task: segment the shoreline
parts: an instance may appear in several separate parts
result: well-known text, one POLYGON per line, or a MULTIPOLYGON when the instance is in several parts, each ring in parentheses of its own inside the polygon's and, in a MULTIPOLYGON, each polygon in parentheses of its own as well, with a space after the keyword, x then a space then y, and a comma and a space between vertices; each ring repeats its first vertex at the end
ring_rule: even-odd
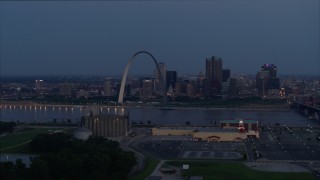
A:
POLYGON ((248 107, 201 107, 197 106, 193 107, 191 106, 187 107, 175 106, 150 106, 145 104, 129 105, 116 105, 112 106, 104 105, 99 105, 95 104, 89 105, 74 105, 52 104, 44 104, 32 103, 26 104, 22 103, 22 104, 18 103, 10 104, 4 104, 0 103, 0 109, 4 108, 5 109, 19 109, 35 107, 40 107, 38 108, 47 107, 69 108, 85 108, 88 106, 99 106, 102 108, 117 108, 138 109, 157 109, 165 111, 176 110, 189 110, 187 109, 193 110, 197 109, 202 110, 228 110, 241 111, 239 110, 246 111, 289 111, 293 109, 289 107, 283 107, 283 105, 280 106, 280 108, 274 107, 275 108, 271 108, 269 107, 273 105, 266 105, 266 107, 260 106, 256 108, 248 107))
POLYGON ((126 108, 131 109, 139 108, 144 109, 142 108, 149 109, 157 109, 165 111, 178 110, 190 109, 209 110, 223 110, 225 111, 230 110, 241 111, 239 110, 250 111, 260 111, 258 110, 265 111, 271 111, 269 110, 278 111, 289 111, 293 109, 289 108, 273 108, 275 109, 269 108, 240 108, 242 107, 234 108, 228 108, 210 107, 173 107, 169 106, 157 107, 146 107, 140 106, 142 107, 136 107, 126 106, 126 108))

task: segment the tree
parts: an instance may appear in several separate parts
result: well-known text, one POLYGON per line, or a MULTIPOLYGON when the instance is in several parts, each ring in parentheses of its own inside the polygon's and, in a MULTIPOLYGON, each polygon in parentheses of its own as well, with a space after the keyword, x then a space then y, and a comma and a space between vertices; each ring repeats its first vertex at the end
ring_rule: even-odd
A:
POLYGON ((7 132, 10 132, 11 133, 16 125, 18 125, 14 122, 1 122, 0 120, 0 134, 7 132))
POLYGON ((37 158, 33 160, 30 166, 29 173, 30 171, 30 179, 36 179, 49 180, 50 178, 48 163, 47 162, 37 158))
POLYGON ((29 174, 28 169, 27 169, 25 164, 23 163, 21 159, 17 159, 15 163, 11 162, 1 162, 0 165, 0 170, 1 168, 0 175, 1 179, 12 180, 10 179, 14 180, 18 179, 20 180, 24 180, 28 179, 29 174))
POLYGON ((245 152, 243 155, 243 160, 247 160, 247 154, 245 152))
POLYGON ((64 134, 52 134, 50 135, 42 134, 33 139, 33 140, 30 144, 30 148, 31 152, 35 152, 43 154, 36 160, 32 162, 32 177, 44 179, 48 178, 44 174, 49 174, 50 179, 127 179, 127 175, 132 167, 136 164, 136 158, 132 152, 126 152, 121 149, 118 142, 113 141, 100 137, 92 137, 85 141, 74 139, 69 135, 64 134), (33 171, 34 168, 42 164, 44 168, 40 168, 41 173, 33 171))
POLYGON ((15 163, 16 174, 19 179, 24 179, 28 176, 28 172, 26 168, 26 166, 22 161, 21 159, 17 159, 15 163))
POLYGON ((0 176, 2 179, 11 180, 17 179, 17 178, 14 167, 15 166, 14 163, 10 162, 1 162, 0 165, 0 170, 1 168, 0 175, 0 176))
POLYGON ((76 179, 80 180, 95 179, 102 179, 121 180, 127 179, 127 175, 131 169, 136 163, 136 158, 132 152, 126 152, 120 149, 119 143, 100 137, 93 137, 86 141, 74 139, 68 134, 57 133, 59 134, 41 134, 34 138, 30 144, 30 152, 40 154, 40 156, 32 159, 31 162, 30 168, 26 168, 25 164, 21 160, 17 160, 16 163, 8 162, 0 162, 1 174, 1 178, 6 180, 21 179, 41 179, 45 180, 66 179, 76 179))

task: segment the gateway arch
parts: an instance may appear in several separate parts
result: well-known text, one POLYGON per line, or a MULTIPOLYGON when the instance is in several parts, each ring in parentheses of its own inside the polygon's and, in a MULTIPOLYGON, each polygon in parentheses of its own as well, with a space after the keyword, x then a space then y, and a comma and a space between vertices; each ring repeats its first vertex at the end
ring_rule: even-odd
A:
POLYGON ((122 79, 121 84, 118 101, 118 103, 123 103, 123 99, 125 86, 127 75, 130 67, 133 61, 137 55, 142 54, 146 54, 150 56, 153 60, 156 66, 160 76, 161 86, 162 86, 163 98, 164 103, 168 102, 167 101, 166 91, 165 84, 163 77, 163 75, 161 73, 158 63, 152 54, 146 51, 138 51, 140 52, 136 52, 130 59, 126 65, 123 75, 122 79))

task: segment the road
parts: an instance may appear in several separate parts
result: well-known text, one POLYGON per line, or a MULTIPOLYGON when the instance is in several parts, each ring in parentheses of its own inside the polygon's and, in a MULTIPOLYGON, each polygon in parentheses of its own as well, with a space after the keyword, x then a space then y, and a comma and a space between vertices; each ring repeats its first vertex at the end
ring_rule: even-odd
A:
POLYGON ((129 151, 134 152, 135 155, 137 159, 137 164, 132 168, 130 173, 127 175, 130 176, 137 172, 142 171, 144 168, 144 163, 145 159, 144 155, 137 151, 129 147, 130 144, 138 139, 142 138, 142 135, 138 135, 140 136, 131 137, 127 137, 123 140, 120 143, 120 147, 125 151, 129 151))
POLYGON ((254 154, 253 150, 252 146, 253 148, 253 143, 251 142, 245 142, 244 145, 245 143, 245 148, 247 156, 247 161, 250 161, 248 162, 252 161, 256 160, 254 158, 254 154))
POLYGON ((15 145, 7 147, 0 149, 0 151, 1 151, 13 148, 26 144, 27 144, 33 140, 28 140, 28 141, 15 145))

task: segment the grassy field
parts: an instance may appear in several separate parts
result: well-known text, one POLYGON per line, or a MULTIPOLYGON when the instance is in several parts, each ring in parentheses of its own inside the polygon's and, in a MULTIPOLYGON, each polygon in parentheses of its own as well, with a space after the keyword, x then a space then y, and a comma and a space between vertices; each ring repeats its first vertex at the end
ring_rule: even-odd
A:
POLYGON ((147 157, 145 161, 145 167, 144 171, 141 172, 129 178, 129 180, 142 180, 149 176, 154 170, 160 161, 157 159, 151 157, 147 157))
POLYGON ((63 129, 61 128, 28 128, 16 133, 5 135, 7 136, 0 137, 0 152, 3 153, 23 153, 28 151, 28 150, 27 146, 29 141, 30 141, 37 135, 41 133, 46 133, 50 130, 54 130, 63 129))
POLYGON ((182 167, 182 164, 189 164, 190 169, 183 172, 183 176, 202 176, 206 180, 212 180, 210 179, 219 180, 235 180, 233 179, 242 180, 288 180, 313 180, 314 178, 311 173, 298 173, 276 172, 269 172, 252 170, 241 163, 233 162, 215 162, 193 161, 171 161, 166 163, 175 166, 182 167))

